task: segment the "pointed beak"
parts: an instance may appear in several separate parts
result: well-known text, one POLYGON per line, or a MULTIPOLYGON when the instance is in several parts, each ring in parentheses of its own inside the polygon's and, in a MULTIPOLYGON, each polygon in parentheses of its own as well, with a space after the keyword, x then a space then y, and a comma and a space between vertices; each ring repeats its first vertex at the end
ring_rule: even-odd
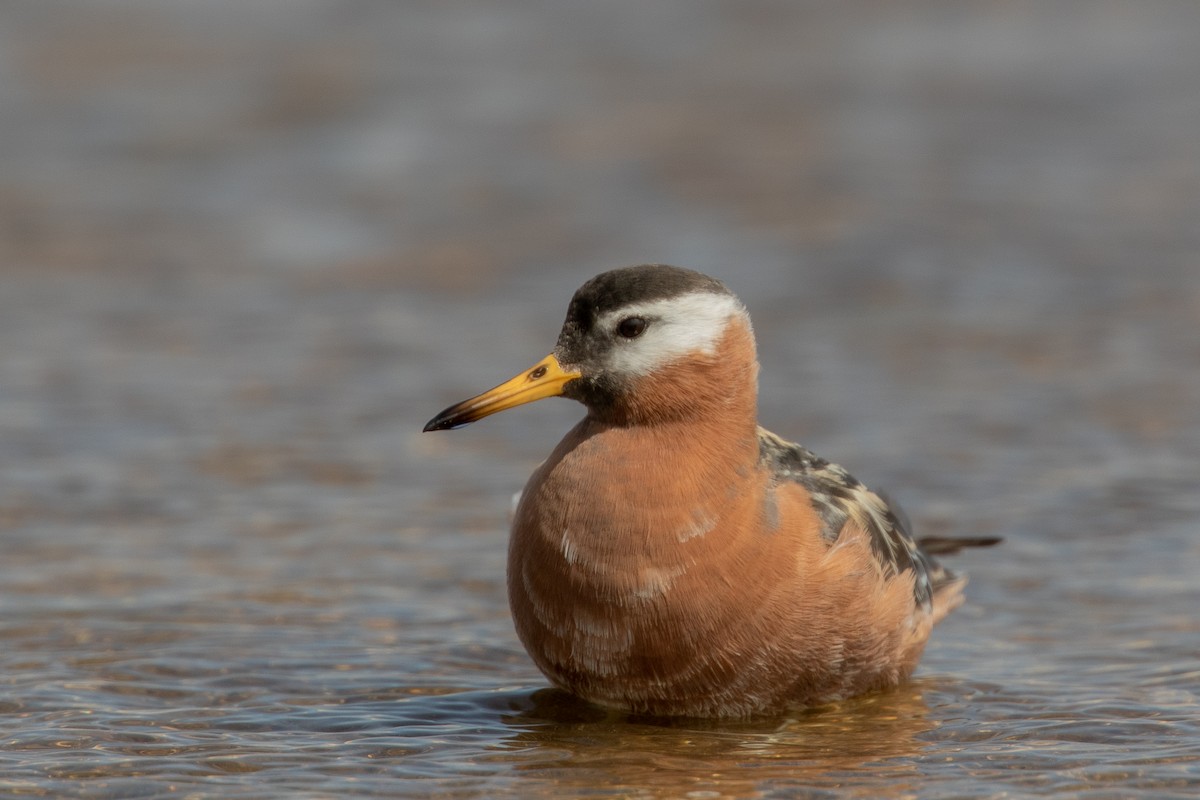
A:
POLYGON ((581 372, 564 370, 555 356, 551 354, 526 371, 482 394, 447 408, 425 425, 424 432, 457 428, 501 411, 548 397, 562 395, 563 387, 570 381, 581 377, 581 372))

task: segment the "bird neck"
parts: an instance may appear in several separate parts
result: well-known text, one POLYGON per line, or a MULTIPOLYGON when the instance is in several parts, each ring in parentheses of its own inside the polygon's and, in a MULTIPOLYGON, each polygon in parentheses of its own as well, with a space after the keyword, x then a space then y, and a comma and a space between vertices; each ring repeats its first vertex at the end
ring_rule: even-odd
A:
POLYGON ((564 439, 531 480, 528 502, 523 501, 516 529, 527 526, 557 537, 565 530, 594 531, 587 544, 597 563, 618 563, 625 554, 643 552, 644 545, 632 546, 630 542, 656 541, 664 546, 706 536, 729 514, 760 501, 756 487, 758 459, 756 364, 751 331, 740 325, 729 330, 713 354, 667 366, 653 375, 654 385, 638 387, 644 405, 634 406, 624 420, 593 411, 564 439))

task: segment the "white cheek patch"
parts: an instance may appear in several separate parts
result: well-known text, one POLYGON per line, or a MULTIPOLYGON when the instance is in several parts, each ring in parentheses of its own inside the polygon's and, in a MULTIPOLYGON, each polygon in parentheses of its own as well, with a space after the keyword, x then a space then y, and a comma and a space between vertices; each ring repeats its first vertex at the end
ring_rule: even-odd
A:
POLYGON ((629 305, 600 317, 597 323, 601 330, 612 331, 620 320, 630 317, 644 317, 650 324, 642 335, 633 339, 625 339, 618 334, 613 334, 613 344, 605 366, 615 372, 628 375, 647 375, 662 365, 693 353, 712 354, 732 318, 741 318, 749 324, 747 312, 738 299, 732 295, 698 292, 666 299, 629 305))

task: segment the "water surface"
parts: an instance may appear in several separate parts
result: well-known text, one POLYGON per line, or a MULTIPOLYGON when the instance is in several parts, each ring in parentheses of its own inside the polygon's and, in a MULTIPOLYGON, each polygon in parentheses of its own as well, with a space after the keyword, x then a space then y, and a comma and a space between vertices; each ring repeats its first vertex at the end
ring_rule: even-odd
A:
POLYGON ((58 797, 1015 797, 1195 797, 1200 785, 1200 241, 1195 213, 1200 206, 1200 8, 1190 4, 1097 5, 785 4, 269 3, 39 3, 0 10, 0 213, 0 795, 58 797), (419 433, 435 412, 532 364, 550 349, 572 290, 600 269, 646 260, 672 261, 723 277, 749 304, 761 345, 763 422, 897 496, 923 534, 1003 535, 1005 545, 958 559, 971 575, 968 603, 937 630, 915 680, 899 690, 773 720, 669 723, 604 714, 549 689, 517 642, 506 609, 503 571, 509 498, 581 412, 568 401, 546 401, 450 434, 419 433))

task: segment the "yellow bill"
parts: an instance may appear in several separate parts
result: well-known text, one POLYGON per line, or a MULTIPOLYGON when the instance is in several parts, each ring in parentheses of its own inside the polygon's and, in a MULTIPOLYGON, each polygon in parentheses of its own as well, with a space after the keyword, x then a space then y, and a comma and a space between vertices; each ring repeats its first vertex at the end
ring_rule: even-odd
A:
POLYGON ((578 371, 565 371, 552 353, 526 371, 484 393, 445 409, 423 427, 425 432, 457 428, 501 411, 548 397, 561 395, 565 384, 582 376, 578 371))

